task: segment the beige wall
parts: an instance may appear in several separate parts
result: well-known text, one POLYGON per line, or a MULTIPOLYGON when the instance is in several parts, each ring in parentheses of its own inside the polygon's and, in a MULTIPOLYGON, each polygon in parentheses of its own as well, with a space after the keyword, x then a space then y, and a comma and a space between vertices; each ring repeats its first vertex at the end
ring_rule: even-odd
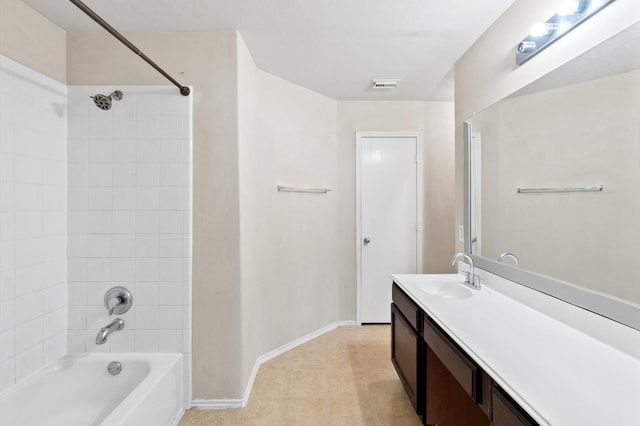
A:
POLYGON ((257 358, 288 343, 337 321, 353 319, 352 314, 340 311, 338 300, 339 289, 347 284, 341 274, 335 249, 338 239, 338 189, 336 185, 336 101, 260 70, 255 65, 243 42, 239 42, 240 154, 242 301, 243 378, 245 383, 257 358), (277 184, 304 188, 326 187, 332 190, 326 194, 277 193, 277 184))
POLYGON ((56 80, 62 82, 66 82, 66 47, 65 32, 19 0, 0 0, 0 54, 8 57, 56 80))
MULTIPOLYGON (((395 132, 416 132, 421 134, 423 146, 424 196, 423 273, 446 273, 452 271, 449 261, 453 253, 453 243, 449 231, 454 225, 454 211, 453 196, 454 182, 453 163, 454 157, 453 102, 402 102, 340 101, 338 105, 338 173, 340 189, 340 233, 350 237, 343 240, 339 248, 341 253, 340 259, 347 271, 349 282, 355 282, 356 278, 355 215, 355 163, 356 159, 355 140, 357 131, 395 132)), ((355 289, 351 289, 343 295, 346 309, 355 309, 355 289)))
MULTIPOLYGON (((235 32, 182 32, 178 33, 130 33, 124 34, 146 54, 182 83, 193 87, 193 284, 193 398, 206 399, 231 398, 243 393, 238 365, 240 350, 240 247, 238 153, 236 36, 235 32)), ((165 79, 111 36, 103 32, 68 33, 68 84, 167 84, 165 79)))
MULTIPOLYGON (((556 42, 521 66, 515 66, 515 48, 519 41, 525 37, 532 24, 539 21, 544 21, 554 14, 558 3, 556 0, 517 0, 478 40, 455 65, 454 70, 455 79, 456 171, 456 217, 453 235, 458 225, 462 225, 464 220, 463 183, 463 135, 462 126, 464 120, 577 56, 637 21, 640 14, 640 3, 636 0, 617 0, 588 21, 577 27, 569 34, 556 42)), ((456 252, 463 249, 462 243, 456 242, 456 252)))
MULTIPOLYGON (((443 230, 453 227, 453 107, 452 103, 412 103, 338 102, 259 70, 237 33, 129 33, 125 35, 181 82, 194 87, 194 176, 193 371, 195 399, 241 398, 257 357, 333 322, 355 319, 355 131, 420 131, 424 141, 426 186, 425 191, 425 271, 448 272, 453 243, 443 230), (326 186, 332 189, 327 195, 276 193, 276 184, 296 186, 326 186)), ((102 33, 70 33, 68 37, 68 80, 70 84, 165 84, 164 79, 111 37, 102 33)))
POLYGON ((615 76, 505 100, 482 112, 473 119, 474 129, 482 133, 483 168, 482 255, 495 259, 505 250, 517 253, 522 267, 628 300, 640 303, 640 264, 634 260, 640 245, 640 199, 637 195, 640 187, 640 114, 640 90, 629 90, 640 87, 640 70, 615 76), (516 194, 516 187, 552 187, 560 185, 587 185, 603 184, 606 190, 601 193, 565 194, 516 194))

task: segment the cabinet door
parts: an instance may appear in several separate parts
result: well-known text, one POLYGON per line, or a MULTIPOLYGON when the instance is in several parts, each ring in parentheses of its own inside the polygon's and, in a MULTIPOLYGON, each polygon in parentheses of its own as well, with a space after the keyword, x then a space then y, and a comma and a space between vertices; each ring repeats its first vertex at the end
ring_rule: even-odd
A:
POLYGON ((394 304, 391 304, 391 325, 392 329, 391 356, 393 364, 408 395, 416 411, 420 414, 418 399, 418 388, 419 384, 418 375, 418 363, 420 347, 420 337, 411 325, 394 304))
POLYGON ((431 349, 427 345, 425 353, 426 363, 425 417, 427 425, 440 425, 489 426, 489 418, 482 409, 471 397, 431 349))
POLYGON ((481 384, 482 376, 480 369, 471 361, 461 349, 425 315, 423 328, 425 348, 424 356, 425 372, 425 390, 424 394, 425 418, 425 424, 443 426, 454 425, 477 426, 489 426, 489 418, 487 414, 479 404, 483 401, 481 384))
POLYGON ((492 405, 493 409, 492 426, 537 426, 538 424, 525 413, 522 410, 511 398, 498 388, 494 387, 492 390, 492 405))

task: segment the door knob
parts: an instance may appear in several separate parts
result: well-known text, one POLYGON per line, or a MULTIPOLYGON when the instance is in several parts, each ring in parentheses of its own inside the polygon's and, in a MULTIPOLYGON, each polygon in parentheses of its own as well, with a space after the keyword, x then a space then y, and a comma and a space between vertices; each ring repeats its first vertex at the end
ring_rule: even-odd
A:
POLYGON ((366 245, 370 243, 371 239, 369 237, 365 237, 363 240, 364 245, 366 245))

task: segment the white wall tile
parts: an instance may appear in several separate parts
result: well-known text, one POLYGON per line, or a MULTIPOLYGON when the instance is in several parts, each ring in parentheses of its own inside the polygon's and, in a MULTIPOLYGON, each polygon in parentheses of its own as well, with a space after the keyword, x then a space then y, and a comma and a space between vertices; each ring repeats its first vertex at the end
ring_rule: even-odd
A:
POLYGON ((10 358, 15 357, 16 350, 15 349, 15 328, 11 328, 0 333, 0 362, 6 361, 10 358))
POLYGON ((182 306, 161 306, 158 308, 159 320, 159 328, 163 330, 183 330, 183 319, 182 306))
POLYGON ((112 210, 113 189, 110 187, 88 187, 88 209, 95 210, 112 210))
POLYGON ((114 210, 135 210, 135 187, 117 187, 117 186, 113 188, 113 201, 112 205, 114 210))
POLYGON ((182 329, 178 330, 159 330, 158 334, 159 352, 168 353, 178 353, 182 352, 183 343, 182 342, 182 329))
POLYGON ((134 344, 135 348, 135 352, 158 352, 158 330, 135 330, 135 340, 134 344))
POLYGON ((136 181, 136 167, 135 163, 120 162, 118 163, 112 163, 112 182, 113 186, 134 186, 136 181))
POLYGON ((43 309, 43 293, 40 289, 40 291, 33 292, 23 296, 16 298, 16 325, 20 325, 24 323, 32 320, 42 315, 43 309))
POLYGON ((66 354, 66 334, 64 331, 51 337, 44 341, 43 356, 43 362, 45 366, 54 362, 58 359, 66 354))
POLYGON ((136 243, 135 234, 112 234, 112 255, 114 259, 117 258, 135 258, 135 253, 136 243))
POLYGON ((135 285, 136 303, 139 306, 155 306, 159 305, 159 284, 154 282, 140 282, 135 285))
POLYGON ((90 186, 112 186, 112 167, 110 163, 89 163, 88 170, 88 182, 90 186))
POLYGON ((43 322, 42 317, 40 317, 30 321, 16 326, 16 353, 19 354, 42 342, 43 340, 43 322))
POLYGON ((111 256, 111 234, 88 234, 87 237, 87 242, 88 246, 87 253, 87 257, 92 258, 105 258, 111 256))
POLYGON ((82 306, 68 306, 68 324, 67 326, 69 330, 86 330, 87 326, 87 306, 86 305, 82 306))
POLYGON ((159 212, 156 210, 150 210, 148 211, 136 211, 135 229, 138 234, 149 233, 155 234, 159 232, 159 212))
POLYGON ((157 330, 159 327, 159 308, 156 306, 138 306, 136 310, 136 329, 141 330, 157 330))
POLYGON ((47 339, 59 334, 66 332, 67 326, 67 317, 65 308, 61 308, 50 312, 44 315, 43 322, 43 337, 47 339))
POLYGON ((2 302, 15 298, 16 293, 15 288, 15 270, 11 269, 12 270, 0 271, 0 302, 2 302))
POLYGON ((67 283, 63 282, 49 287, 44 288, 43 293, 43 312, 46 313, 58 310, 66 306, 67 296, 67 283))
POLYGON ((136 257, 146 258, 159 257, 159 234, 137 234, 136 237, 135 247, 136 249, 136 257))
POLYGON ((157 137, 155 139, 151 138, 140 138, 136 139, 136 162, 159 162, 160 141, 157 137))
POLYGON ((88 223, 89 215, 86 209, 74 211, 70 209, 67 213, 68 215, 67 228, 68 234, 86 234, 88 231, 88 223))
POLYGON ((135 281, 135 259, 131 258, 118 258, 114 257, 111 261, 111 266, 112 270, 111 274, 111 278, 113 282, 131 282, 135 281))
POLYGON ((20 381, 34 373, 39 369, 43 367, 43 342, 41 342, 29 349, 17 355, 15 368, 16 374, 16 382, 20 381))
POLYGON ((160 169, 160 164, 156 162, 148 162, 146 163, 137 163, 136 166, 136 182, 135 182, 137 186, 158 186, 161 181, 160 169))
MULTIPOLYGON (((69 160, 73 159, 75 172, 68 174, 78 180, 68 184, 69 279, 67 300, 69 305, 67 345, 69 351, 105 352, 176 352, 190 350, 190 307, 190 283, 185 281, 190 264, 187 250, 190 246, 190 181, 185 178, 190 172, 190 141, 182 137, 190 126, 190 99, 185 99, 164 87, 118 87, 126 96, 106 114, 93 107, 86 98, 90 94, 110 92, 116 88, 91 86, 83 88, 74 88, 74 106, 68 122, 82 137, 69 145, 69 160), (133 291, 134 303, 132 309, 121 317, 125 322, 125 329, 112 334, 106 345, 95 345, 97 330, 112 321, 102 303, 105 292, 114 285, 123 285, 133 291), (72 124, 77 115, 79 124, 72 124)), ((37 190, 31 199, 38 200, 37 190)))
POLYGON ((135 129, 135 122, 131 120, 130 124, 132 136, 130 138, 124 137, 117 137, 113 140, 112 147, 112 160, 114 161, 114 165, 121 163, 131 163, 136 161, 136 152, 135 129))
POLYGON ((85 337, 87 333, 86 330, 67 330, 67 349, 68 353, 82 353, 86 351, 85 337))
POLYGON ((184 219, 185 213, 182 211, 160 211, 159 216, 159 225, 160 233, 172 233, 179 234, 183 233, 184 229, 184 219))
POLYGON ((16 380, 15 371, 15 358, 11 358, 7 360, 0 362, 0 392, 4 391, 15 384, 16 380))
POLYGON ((159 206, 159 187, 136 187, 136 209, 141 210, 158 210, 159 206))
POLYGON ((94 234, 103 233, 111 233, 111 227, 112 215, 111 211, 88 211, 88 233, 96 233, 94 234))
POLYGON ((184 209, 185 188, 180 186, 164 186, 160 188, 160 193, 159 206, 160 210, 180 210, 184 209))
POLYGON ((110 344, 110 348, 112 352, 118 352, 122 353, 127 352, 134 352, 135 349, 134 344, 134 330, 121 330, 109 336, 110 344))
POLYGON ((113 145, 112 141, 109 139, 89 139, 88 148, 88 162, 110 163, 112 161, 113 145))
POLYGON ((69 307, 74 306, 87 306, 87 282, 68 282, 67 302, 69 307))
POLYGON ((43 289, 43 263, 22 268, 15 269, 16 277, 16 295, 17 297, 39 290, 43 289))
POLYGON ((159 275, 159 262, 158 258, 136 258, 136 281, 146 281, 157 282, 159 275))
POLYGON ((110 281, 111 279, 111 258, 87 258, 87 281, 99 282, 110 281))

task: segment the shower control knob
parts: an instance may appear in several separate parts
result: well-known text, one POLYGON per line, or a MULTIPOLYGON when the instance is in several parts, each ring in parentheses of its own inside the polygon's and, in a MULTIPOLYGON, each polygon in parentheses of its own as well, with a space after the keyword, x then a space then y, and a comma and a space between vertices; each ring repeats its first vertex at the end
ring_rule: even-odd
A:
POLYGON ((368 237, 365 237, 363 240, 364 245, 368 245, 371 241, 372 240, 368 237))

